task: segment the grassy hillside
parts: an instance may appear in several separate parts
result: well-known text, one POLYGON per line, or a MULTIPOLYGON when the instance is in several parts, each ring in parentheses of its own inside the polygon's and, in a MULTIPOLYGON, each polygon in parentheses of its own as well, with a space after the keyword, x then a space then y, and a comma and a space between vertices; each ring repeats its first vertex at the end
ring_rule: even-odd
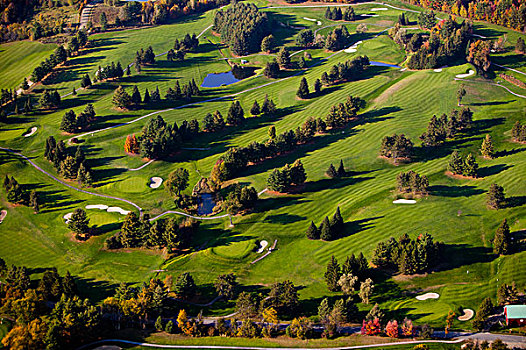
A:
MULTIPOLYGON (((157 161, 138 171, 128 171, 145 163, 141 158, 127 155, 123 148, 126 135, 140 132, 147 119, 84 137, 83 147, 93 161, 97 180, 92 192, 129 199, 153 215, 177 208, 166 191, 147 187, 151 175, 165 178, 178 166, 190 171, 190 189, 202 175, 207 177, 218 158, 229 148, 267 139, 268 126, 274 125, 279 133, 297 127, 308 117, 324 117, 332 105, 344 101, 348 95, 359 96, 368 102, 359 122, 322 136, 290 153, 245 169, 234 181, 251 184, 259 191, 264 190, 269 172, 301 158, 307 173, 307 182, 302 193, 282 196, 263 193, 253 213, 234 218, 235 227, 228 229, 228 218, 203 222, 193 244, 203 249, 165 261, 160 253, 143 250, 109 251, 102 249, 104 240, 117 231, 123 215, 88 209, 88 215, 101 234, 82 244, 72 240, 62 216, 88 204, 107 204, 134 210, 131 205, 78 192, 54 181, 15 156, 0 151, 0 175, 9 174, 40 192, 46 204, 37 216, 29 208, 7 204, 4 191, 0 196, 0 205, 9 212, 1 228, 0 256, 10 264, 26 265, 38 274, 42 268, 56 266, 61 273, 69 269, 83 286, 94 288, 93 299, 99 300, 121 281, 137 284, 159 274, 155 270, 166 270, 160 276, 190 272, 202 287, 203 299, 211 298, 211 284, 219 273, 235 272, 243 285, 262 290, 274 282, 289 279, 297 286, 307 314, 313 314, 322 297, 339 295, 327 291, 323 277, 326 264, 333 254, 341 263, 347 255, 363 252, 368 259, 378 242, 407 232, 412 237, 427 232, 447 244, 446 259, 437 272, 413 277, 378 275, 374 281, 378 284, 372 299, 395 316, 410 316, 420 322, 441 325, 448 310, 463 307, 476 308, 484 296, 494 297, 499 284, 513 281, 526 286, 526 275, 516 266, 525 266, 525 251, 501 258, 491 254, 491 241, 498 225, 506 217, 513 232, 524 232, 526 159, 523 145, 511 142, 510 131, 516 120, 524 120, 526 99, 516 96, 478 76, 471 77, 472 82, 463 82, 468 93, 462 103, 474 112, 474 129, 447 143, 439 152, 425 153, 413 163, 396 166, 378 157, 382 137, 402 132, 417 144, 431 117, 457 109, 456 92, 460 85, 455 76, 474 68, 467 64, 445 68, 440 73, 432 70, 412 71, 373 66, 354 81, 324 89, 320 97, 299 101, 294 95, 304 75, 312 89, 314 81, 335 64, 366 53, 374 61, 402 64, 406 55, 383 31, 395 23, 400 10, 371 11, 377 5, 356 5, 356 13, 380 15, 345 24, 353 35, 350 44, 364 39, 356 53, 331 53, 321 49, 308 49, 313 57, 306 71, 285 71, 283 80, 271 80, 258 75, 232 85, 206 89, 193 106, 163 103, 142 110, 124 111, 113 109, 112 98, 116 86, 138 86, 141 93, 159 88, 162 94, 178 80, 183 84, 194 78, 199 85, 208 73, 229 71, 219 49, 231 56, 209 29, 203 32, 198 50, 182 62, 168 62, 163 55, 157 58, 157 63, 117 82, 107 82, 64 98, 62 109, 46 114, 12 117, 7 124, 0 124, 0 146, 19 150, 47 172, 57 173, 43 157, 43 144, 49 135, 65 140, 71 137, 58 129, 65 110, 82 111, 87 103, 93 103, 98 116, 97 129, 120 124, 157 111, 170 123, 196 118, 201 121, 205 115, 219 109, 225 117, 232 99, 206 101, 216 97, 235 94, 247 114, 254 100, 262 102, 266 94, 281 108, 278 118, 249 118, 243 126, 203 137, 184 146, 191 148, 210 147, 203 151, 182 151, 169 161, 157 161), (412 170, 429 177, 431 193, 411 206, 393 204, 397 173, 412 170), (346 222, 345 237, 332 242, 310 241, 304 235, 311 220, 319 224, 327 214, 332 216, 338 205, 346 222), (451 178, 444 173, 452 150, 478 155, 481 178, 472 180, 451 178), (485 207, 486 192, 492 183, 501 184, 514 204, 497 212, 485 207), (276 251, 252 266, 257 240, 278 241, 276 251), (499 156, 491 161, 481 157, 478 150, 485 135, 491 133, 499 156), (324 174, 330 163, 338 164, 341 158, 352 176, 341 180, 330 180, 324 174), (416 301, 414 294, 423 290, 437 291, 441 296, 438 300, 416 301), (367 34, 354 34, 358 23, 368 24, 367 34), (27 138, 21 136, 31 127, 38 126, 37 134, 27 138)), ((58 89, 63 95, 78 87, 82 75, 117 60, 125 66, 133 61, 136 51, 151 45, 157 55, 164 52, 187 33, 200 33, 211 25, 214 10, 170 25, 100 34, 89 37, 92 45, 60 72, 46 87, 58 89)), ((323 9, 309 8, 264 9, 281 22, 315 28, 336 24, 323 18, 323 9), (320 26, 304 17, 323 21, 320 26)), ((474 32, 493 37, 509 33, 507 51, 491 58, 508 66, 516 33, 478 23, 474 32)), ((279 42, 292 47, 297 30, 274 29, 279 42)), ((208 314, 227 314, 235 305, 219 303, 204 311, 208 314)), ((245 58, 258 69, 273 56, 258 54, 245 58)), ((21 55, 11 47, 0 54, 14 58, 21 55)), ((10 78, 15 86, 24 75, 10 78)), ((526 95, 519 87, 509 87, 520 94, 526 95)), ((524 64, 524 56, 512 58, 524 64)), ((0 66, 0 74, 10 73, 0 66)), ((363 311, 372 305, 359 305, 363 311)), ((319 31, 326 35, 328 27, 319 31)))

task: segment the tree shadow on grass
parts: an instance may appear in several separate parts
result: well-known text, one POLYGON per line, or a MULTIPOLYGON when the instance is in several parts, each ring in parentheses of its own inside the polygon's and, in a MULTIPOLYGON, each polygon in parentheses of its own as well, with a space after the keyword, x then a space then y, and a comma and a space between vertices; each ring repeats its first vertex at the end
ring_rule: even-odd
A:
POLYGON ((518 207, 522 206, 526 204, 526 196, 516 196, 512 197, 506 198, 506 203, 505 208, 511 208, 518 207))
POLYGON ((482 139, 482 137, 470 137, 448 141, 441 146, 437 147, 426 147, 420 146, 414 147, 412 162, 424 162, 442 158, 450 155, 453 150, 459 150, 468 147, 467 143, 473 141, 477 141, 482 139))
POLYGON ((346 237, 374 228, 374 224, 373 221, 383 218, 383 216, 374 217, 358 220, 345 222, 344 225, 343 234, 339 237, 342 238, 346 237))
POLYGON ((477 171, 477 175, 482 178, 485 177, 495 175, 500 173, 513 167, 513 165, 501 164, 497 164, 499 165, 494 165, 481 168, 477 171))
MULTIPOLYGON (((311 202, 311 200, 307 199, 297 196, 282 196, 278 197, 273 197, 262 199, 258 199, 256 206, 253 211, 255 213, 264 213, 270 210, 273 210, 277 208, 281 209, 287 206, 289 206, 311 202)), ((245 225, 250 222, 244 222, 245 225)))
POLYGON ((107 298, 114 295, 115 290, 118 286, 118 284, 107 281, 96 280, 91 278, 86 278, 77 276, 73 276, 78 288, 80 292, 80 296, 84 298, 89 298, 93 303, 97 303, 102 301, 107 298))
POLYGON ((338 189, 353 185, 364 181, 374 179, 374 177, 349 177, 345 178, 339 178, 341 179, 336 178, 332 179, 330 178, 322 179, 315 181, 309 181, 305 183, 305 187, 302 193, 311 193, 320 191, 328 189, 338 189))
POLYGON ((516 149, 507 150, 503 150, 496 153, 496 157, 498 158, 512 155, 525 151, 526 151, 526 148, 514 148, 516 149))
POLYGON ((493 261, 496 257, 492 253, 492 249, 487 247, 475 247, 465 244, 445 244, 442 251, 440 263, 433 271, 440 271, 449 270, 461 267, 465 265, 469 265, 477 263, 487 263, 493 261))
POLYGON ((471 128, 462 133, 468 136, 472 136, 479 135, 483 133, 487 133, 489 129, 496 126, 504 123, 505 119, 505 118, 498 117, 500 118, 482 119, 473 121, 471 128))
POLYGON ((429 191, 431 195, 445 197, 449 197, 453 198, 460 197, 470 197, 475 195, 479 195, 485 193, 485 190, 479 189, 475 186, 468 186, 470 185, 462 186, 453 186, 435 185, 429 187, 429 191))
POLYGON ((511 103, 517 101, 515 100, 511 100, 509 101, 492 101, 476 103, 471 103, 468 105, 473 106, 488 106, 503 105, 511 103))
POLYGON ((73 209, 77 208, 79 203, 83 203, 85 200, 79 200, 69 199, 70 197, 63 194, 65 191, 58 191, 53 190, 49 191, 38 191, 39 197, 39 202, 42 203, 40 213, 48 213, 57 211, 73 209))
POLYGON ((293 214, 290 214, 284 213, 282 214, 277 214, 268 216, 262 221, 265 223, 269 223, 280 224, 284 225, 301 221, 306 219, 306 217, 293 214))

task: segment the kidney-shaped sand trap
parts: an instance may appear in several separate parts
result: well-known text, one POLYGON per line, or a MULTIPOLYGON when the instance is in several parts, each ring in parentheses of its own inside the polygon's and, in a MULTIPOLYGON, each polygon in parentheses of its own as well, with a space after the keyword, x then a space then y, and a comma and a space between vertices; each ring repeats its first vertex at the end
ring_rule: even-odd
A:
POLYGON ((422 295, 416 296, 416 299, 421 301, 429 299, 437 299, 439 298, 439 294, 438 293, 434 293, 430 292, 431 293, 426 293, 422 295))
POLYGON ((149 180, 151 180, 151 182, 149 186, 154 189, 159 188, 161 185, 163 181, 164 180, 160 177, 153 177, 149 180))

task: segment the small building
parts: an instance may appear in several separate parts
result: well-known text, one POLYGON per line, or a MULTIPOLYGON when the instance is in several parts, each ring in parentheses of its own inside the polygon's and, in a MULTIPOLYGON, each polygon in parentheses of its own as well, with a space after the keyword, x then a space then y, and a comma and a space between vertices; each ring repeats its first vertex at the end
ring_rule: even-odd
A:
POLYGON ((506 305, 504 308, 504 313, 506 320, 506 326, 526 326, 526 305, 506 305))

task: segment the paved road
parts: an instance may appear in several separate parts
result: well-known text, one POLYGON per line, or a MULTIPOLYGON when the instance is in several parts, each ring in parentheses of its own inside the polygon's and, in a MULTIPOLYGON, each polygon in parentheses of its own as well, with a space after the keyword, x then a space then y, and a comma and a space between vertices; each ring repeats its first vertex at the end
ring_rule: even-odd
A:
POLYGON ((61 180, 43 169, 36 164, 28 157, 20 153, 8 148, 0 147, 0 150, 2 150, 15 155, 22 158, 28 162, 32 166, 37 170, 51 178, 53 180, 75 191, 99 197, 108 199, 112 199, 126 203, 131 205, 137 209, 142 216, 142 208, 133 202, 126 199, 108 195, 100 194, 84 190, 71 185, 61 180))
MULTIPOLYGON (((141 346, 162 349, 219 349, 242 350, 313 350, 314 348, 306 348, 268 347, 235 346, 192 345, 165 345, 148 343, 117 339, 108 339, 92 343, 77 349, 78 350, 82 350, 92 348, 98 345, 109 344, 121 344, 141 346)), ((402 344, 413 344, 432 343, 455 344, 462 342, 462 338, 457 340, 424 340, 418 341, 396 342, 352 346, 332 348, 316 348, 319 350, 345 350, 384 347, 395 346, 402 344)))

